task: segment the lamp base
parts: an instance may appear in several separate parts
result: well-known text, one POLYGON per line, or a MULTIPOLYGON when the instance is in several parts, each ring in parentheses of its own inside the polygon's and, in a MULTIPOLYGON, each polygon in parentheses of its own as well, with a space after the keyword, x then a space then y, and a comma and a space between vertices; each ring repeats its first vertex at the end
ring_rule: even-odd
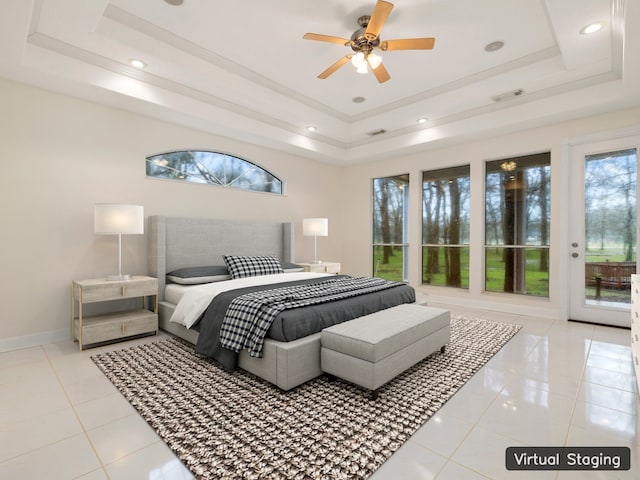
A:
POLYGON ((108 281, 120 281, 131 280, 132 275, 128 274, 122 274, 118 275, 110 275, 106 277, 107 282, 108 281))

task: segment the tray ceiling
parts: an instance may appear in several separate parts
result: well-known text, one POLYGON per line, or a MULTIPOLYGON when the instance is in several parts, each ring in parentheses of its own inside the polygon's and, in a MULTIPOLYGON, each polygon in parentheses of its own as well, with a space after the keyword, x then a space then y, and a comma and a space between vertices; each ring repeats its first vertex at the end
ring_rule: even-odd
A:
POLYGON ((379 52, 392 79, 380 85, 372 74, 361 75, 349 63, 325 80, 316 78, 319 73, 351 50, 341 45, 302 40, 303 33, 312 32, 348 38, 358 28, 357 17, 371 13, 376 1, 247 0, 223 3, 206 0, 186 0, 177 7, 164 0, 3 0, 0 18, 0 75, 9 78, 210 132, 343 166, 386 158, 399 154, 636 105, 640 105, 640 58, 640 2, 609 0, 397 0, 381 35, 384 39, 434 36, 436 41, 434 50, 379 52), (592 35, 579 34, 581 28, 597 20, 605 26, 592 35), (485 51, 485 45, 498 41, 505 43, 498 51, 485 51), (138 70, 130 65, 131 58, 145 61, 146 67, 138 70))

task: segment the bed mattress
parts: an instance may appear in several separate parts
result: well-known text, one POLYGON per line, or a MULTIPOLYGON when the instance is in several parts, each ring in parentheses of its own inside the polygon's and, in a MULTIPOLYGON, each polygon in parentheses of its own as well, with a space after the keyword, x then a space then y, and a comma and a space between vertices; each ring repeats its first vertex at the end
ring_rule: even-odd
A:
MULTIPOLYGON (((267 338, 285 342, 292 341, 319 332, 326 327, 404 303, 411 303, 415 301, 415 290, 406 284, 400 284, 396 287, 373 293, 345 299, 283 311, 276 317, 267 334, 267 338)), ((246 293, 275 288, 284 285, 311 283, 334 275, 316 273, 297 273, 266 276, 247 279, 218 282, 210 285, 194 285, 166 284, 164 296, 166 302, 177 306, 184 295, 191 294, 184 300, 189 303, 196 296, 202 307, 181 315, 180 307, 170 321, 183 324, 189 328, 200 330, 201 319, 213 314, 222 315, 233 298, 246 293), (189 319, 195 316, 199 317, 197 321, 189 319), (208 295, 203 294, 206 289, 208 295)))
POLYGON ((166 285, 164 293, 164 299, 165 301, 174 305, 177 305, 182 297, 191 289, 193 289, 194 285, 183 285, 172 283, 166 285))
MULTIPOLYGON (((276 317, 268 331, 266 337, 282 342, 289 342, 307 337, 316 333, 327 327, 381 310, 405 303, 415 303, 415 290, 407 284, 397 284, 387 289, 323 303, 285 310, 276 317)), ((196 353, 208 356, 217 360, 228 369, 233 369, 237 364, 237 353, 221 346, 219 331, 226 311, 233 299, 240 295, 275 287, 271 285, 261 285, 227 291, 217 294, 210 303, 198 325, 200 333, 196 346, 196 353)), ((316 279, 284 283, 279 285, 297 285, 319 281, 316 279)))

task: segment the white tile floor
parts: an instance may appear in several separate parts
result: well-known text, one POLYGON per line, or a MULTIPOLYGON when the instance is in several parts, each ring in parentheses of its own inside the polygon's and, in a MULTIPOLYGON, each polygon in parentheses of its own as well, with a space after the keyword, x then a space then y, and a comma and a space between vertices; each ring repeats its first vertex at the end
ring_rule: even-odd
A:
MULTIPOLYGON (((521 324, 524 328, 396 453, 372 476, 372 480, 483 479, 635 479, 640 478, 639 401, 631 360, 628 330, 481 311, 466 312, 453 308, 454 312, 521 324), (504 469, 505 447, 522 445, 549 446, 629 446, 632 451, 632 470, 628 472, 509 472, 504 469)), ((95 366, 89 357, 101 350, 118 349, 132 344, 155 341, 166 336, 162 335, 80 352, 75 343, 65 342, 0 354, 0 479, 168 480, 193 478, 189 472, 95 366)))

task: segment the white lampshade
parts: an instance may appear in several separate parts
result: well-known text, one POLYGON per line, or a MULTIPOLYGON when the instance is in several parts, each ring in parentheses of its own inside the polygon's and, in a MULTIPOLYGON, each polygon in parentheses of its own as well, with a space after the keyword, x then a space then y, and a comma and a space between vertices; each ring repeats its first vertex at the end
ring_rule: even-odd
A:
POLYGON ((328 218, 304 218, 303 221, 303 236, 328 236, 328 218))
POLYGON ((97 234, 114 234, 118 235, 118 275, 107 275, 107 280, 117 281, 128 280, 132 277, 128 274, 122 274, 122 234, 144 234, 144 211, 143 206, 120 204, 96 204, 94 207, 94 232, 97 234))
POLYGON ((368 73, 367 63, 366 62, 362 62, 361 65, 360 63, 356 69, 356 72, 359 73, 364 74, 368 73))
POLYGON ((363 63, 365 62, 365 56, 363 52, 358 52, 351 57, 351 62, 353 66, 357 68, 358 67, 363 63))
POLYGON ((94 232, 98 234, 144 234, 144 206, 120 204, 96 204, 94 208, 94 232))
POLYGON ((369 53, 366 58, 368 62, 372 69, 374 69, 378 68, 382 61, 381 57, 373 53, 369 53))

